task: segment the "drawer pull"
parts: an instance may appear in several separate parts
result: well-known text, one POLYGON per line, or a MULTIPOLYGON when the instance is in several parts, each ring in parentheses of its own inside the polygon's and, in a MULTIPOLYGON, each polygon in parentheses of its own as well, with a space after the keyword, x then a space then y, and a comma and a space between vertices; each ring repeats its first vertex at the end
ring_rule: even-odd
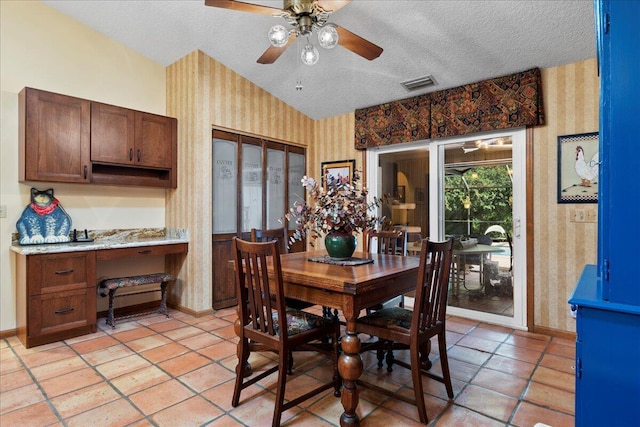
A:
POLYGON ((152 250, 150 249, 146 249, 142 250, 138 250, 137 253, 142 254, 147 254, 152 252, 152 250))
POLYGON ((69 313, 74 311, 74 308, 72 307, 68 307, 68 308, 56 310, 53 312, 56 314, 64 314, 69 313))
POLYGON ((61 275, 66 274, 70 274, 74 272, 74 269, 69 269, 67 270, 58 270, 53 273, 56 274, 61 275))

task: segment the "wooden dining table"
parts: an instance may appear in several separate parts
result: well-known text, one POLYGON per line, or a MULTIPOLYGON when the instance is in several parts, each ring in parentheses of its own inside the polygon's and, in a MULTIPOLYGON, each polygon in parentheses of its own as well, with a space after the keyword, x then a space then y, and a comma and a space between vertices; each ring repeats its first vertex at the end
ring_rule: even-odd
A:
POLYGON ((361 265, 341 265, 309 261, 327 254, 323 251, 316 252, 300 252, 281 255, 281 266, 286 296, 319 305, 341 310, 346 320, 346 333, 341 340, 341 353, 338 364, 339 372, 343 381, 343 388, 341 400, 344 410, 340 418, 340 426, 359 426, 359 418, 356 412, 359 398, 356 383, 363 371, 363 362, 360 354, 361 344, 356 329, 356 321, 361 311, 376 304, 384 302, 396 296, 415 290, 420 258, 381 254, 355 253, 353 258, 371 258, 374 262, 361 265))

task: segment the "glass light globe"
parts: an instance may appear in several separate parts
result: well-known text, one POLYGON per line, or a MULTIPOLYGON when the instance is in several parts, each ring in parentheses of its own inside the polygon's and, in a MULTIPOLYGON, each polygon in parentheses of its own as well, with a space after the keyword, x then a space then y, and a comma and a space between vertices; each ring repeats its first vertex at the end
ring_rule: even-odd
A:
POLYGON ((280 25, 275 25, 269 30, 268 35, 269 42, 276 47, 282 47, 286 45, 288 41, 289 37, 288 32, 284 26, 280 25))
POLYGON ((322 27, 318 32, 318 40, 321 47, 327 49, 332 49, 337 45, 339 40, 339 36, 337 31, 334 25, 329 24, 322 27))
POLYGON ((312 44, 308 43, 302 50, 301 57, 302 62, 307 65, 311 66, 317 63, 319 58, 319 52, 312 44))

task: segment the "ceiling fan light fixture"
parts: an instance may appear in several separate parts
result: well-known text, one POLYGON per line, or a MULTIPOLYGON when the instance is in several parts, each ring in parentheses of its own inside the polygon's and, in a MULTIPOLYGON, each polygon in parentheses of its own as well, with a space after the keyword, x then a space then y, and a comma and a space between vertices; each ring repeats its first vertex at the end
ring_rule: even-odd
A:
POLYGON ((301 54, 301 59, 303 63, 310 66, 316 64, 319 58, 319 53, 317 49, 313 45, 307 41, 307 44, 303 48, 301 54))
POLYGON ((289 38, 289 34, 287 30, 284 26, 280 25, 275 25, 268 31, 268 37, 269 41, 273 46, 278 47, 282 47, 286 45, 289 38))
POLYGON ((335 26, 331 24, 327 24, 319 29, 318 34, 318 40, 321 47, 325 49, 332 49, 337 45, 339 40, 339 36, 335 26))

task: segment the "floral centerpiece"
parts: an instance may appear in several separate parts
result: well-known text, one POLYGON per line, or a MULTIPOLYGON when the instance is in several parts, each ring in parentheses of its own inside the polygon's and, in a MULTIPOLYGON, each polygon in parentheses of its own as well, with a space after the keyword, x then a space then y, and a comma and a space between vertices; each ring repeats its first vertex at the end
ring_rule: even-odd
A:
POLYGON ((296 202, 284 217, 288 220, 294 222, 296 227, 290 243, 310 237, 310 245, 314 247, 315 239, 325 235, 325 245, 330 256, 337 258, 349 258, 355 250, 355 235, 369 228, 375 228, 380 221, 377 217, 368 215, 380 206, 384 200, 374 197, 372 202, 367 201, 368 190, 358 185, 360 178, 359 172, 354 170, 352 182, 348 177, 326 175, 325 179, 328 184, 324 187, 312 178, 305 176, 301 180, 303 187, 309 192, 310 204, 303 201, 296 202), (333 255, 332 250, 336 244, 346 244, 348 255, 344 253, 333 255), (348 243, 339 243, 345 239, 348 243))

